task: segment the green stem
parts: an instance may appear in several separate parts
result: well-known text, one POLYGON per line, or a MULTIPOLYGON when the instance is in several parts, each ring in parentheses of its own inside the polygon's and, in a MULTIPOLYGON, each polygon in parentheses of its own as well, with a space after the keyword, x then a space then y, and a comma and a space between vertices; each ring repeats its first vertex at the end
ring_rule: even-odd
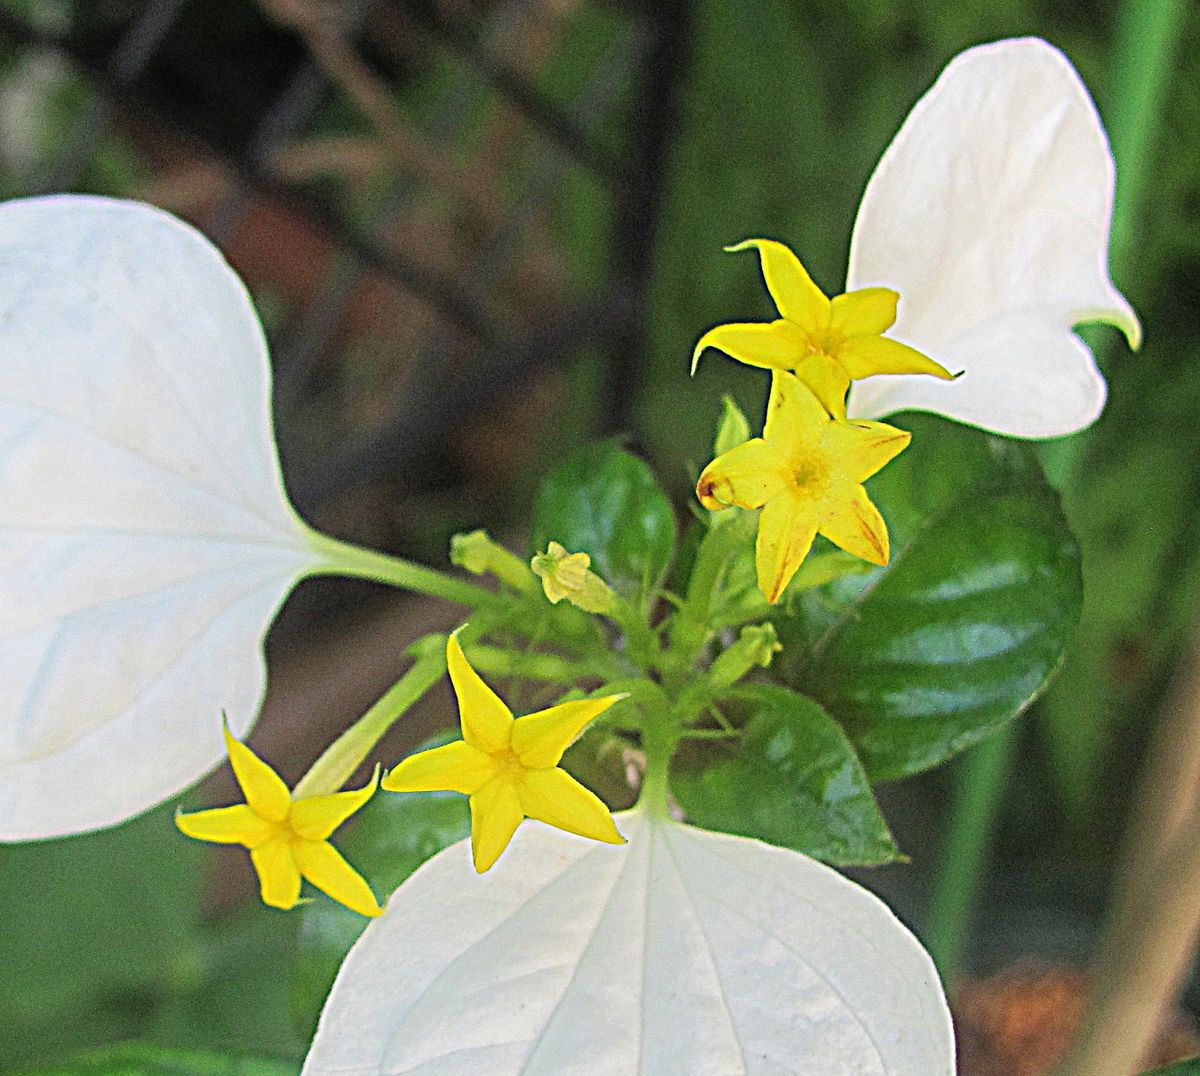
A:
POLYGON ((949 810, 950 826, 929 911, 928 927, 923 938, 945 983, 952 984, 961 968, 966 941, 978 902, 1003 795, 1015 753, 1016 723, 1012 722, 966 754, 957 764, 954 790, 949 810))
POLYGON ((1145 193, 1156 163, 1155 140, 1162 134, 1161 113, 1170 79, 1176 68, 1173 60, 1183 39, 1188 7, 1184 0, 1130 0, 1119 7, 1113 50, 1115 70, 1110 98, 1110 144, 1118 167, 1111 248, 1114 270, 1121 279, 1130 267, 1133 237, 1145 199, 1145 193))
POLYGON ((637 806, 650 814, 666 817, 670 815, 668 792, 670 760, 678 743, 680 730, 672 712, 655 714, 643 732, 643 749, 646 761, 646 770, 637 806))
POLYGON ((515 651, 500 647, 476 645, 470 647, 467 657, 473 667, 479 672, 488 676, 507 677, 564 684, 573 684, 578 680, 594 676, 594 672, 581 664, 555 654, 532 651, 515 651))
POLYGON ((335 574, 367 579, 473 607, 495 601, 495 595, 490 591, 440 571, 338 540, 314 531, 310 535, 310 544, 327 559, 326 563, 317 567, 312 574, 335 574))
POLYGON ((710 527, 700 543, 692 570, 684 602, 671 619, 669 635, 669 653, 672 659, 663 672, 673 694, 682 689, 694 675, 694 666, 714 630, 712 622, 713 599, 724 578, 728 561, 740 543, 747 540, 746 515, 710 521, 710 527))
POLYGON ((293 794, 296 798, 328 794, 339 790, 368 756, 385 733, 426 691, 444 675, 446 667, 444 656, 441 652, 421 657, 365 714, 330 745, 295 787, 293 794))

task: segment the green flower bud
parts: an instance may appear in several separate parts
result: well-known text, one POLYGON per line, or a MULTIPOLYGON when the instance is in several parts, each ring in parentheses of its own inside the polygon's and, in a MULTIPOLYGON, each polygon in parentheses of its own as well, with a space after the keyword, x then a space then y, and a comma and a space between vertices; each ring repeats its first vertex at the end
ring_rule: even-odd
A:
POLYGON ((527 567, 521 559, 492 540, 483 529, 452 535, 450 546, 450 559, 453 564, 477 575, 492 574, 512 588, 527 593, 534 593, 535 584, 527 567))
POLYGON ((737 403, 726 394, 723 398, 723 413, 718 422, 713 451, 714 456, 719 456, 749 440, 751 435, 748 421, 737 403))
POLYGON ((771 664, 774 654, 782 650, 772 623, 744 627, 735 643, 719 655, 711 665, 708 676, 711 687, 718 690, 732 686, 756 667, 766 668, 771 664))

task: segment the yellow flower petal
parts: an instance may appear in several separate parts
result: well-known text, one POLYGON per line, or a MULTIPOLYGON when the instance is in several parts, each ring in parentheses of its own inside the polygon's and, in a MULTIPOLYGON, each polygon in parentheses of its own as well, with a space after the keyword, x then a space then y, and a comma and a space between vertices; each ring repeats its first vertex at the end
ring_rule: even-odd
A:
POLYGON ((244 803, 235 806, 185 813, 176 813, 175 824, 182 833, 196 839, 218 843, 237 844, 252 848, 266 840, 277 830, 277 824, 262 818, 244 803))
POLYGON ((709 347, 717 348, 738 361, 757 367, 773 369, 792 369, 808 352, 808 336, 801 328, 787 320, 780 319, 772 322, 742 323, 730 323, 717 326, 705 333, 696 344, 693 355, 692 368, 693 373, 704 350, 709 347))
POLYGON ((293 842, 292 851, 297 868, 304 878, 334 900, 362 915, 372 917, 380 915, 382 911, 366 881, 328 841, 298 840, 293 842))
POLYGON ((456 741, 449 744, 413 755, 403 760, 387 774, 382 783, 383 788, 390 792, 410 792, 448 790, 470 795, 476 792, 495 775, 495 763, 492 756, 464 741, 456 741))
POLYGON ((911 441, 911 433, 883 423, 863 420, 854 420, 845 424, 832 424, 825 434, 825 443, 832 456, 839 461, 839 470, 853 482, 860 483, 877 472, 904 449, 911 441))
MULTIPOLYGON (((579 592, 585 585, 590 564, 590 556, 581 552, 562 557, 556 561, 551 569, 539 571, 540 564, 535 563, 532 570, 541 578, 544 592, 552 604, 579 592)), ((548 556, 554 557, 553 549, 548 556)))
POLYGON ((714 459, 703 471, 696 485, 697 496, 705 508, 716 510, 732 505, 750 509, 759 508, 782 488, 786 479, 786 463, 779 449, 760 438, 753 438, 714 459))
POLYGON ((817 532, 818 522, 816 509, 813 503, 788 491, 784 491, 771 500, 763 509, 760 517, 756 548, 756 567, 759 588, 770 603, 777 601, 810 549, 817 532))
POLYGON ((757 249, 765 282, 781 316, 813 332, 823 332, 827 325, 830 315, 830 301, 813 281, 795 254, 784 244, 769 239, 750 239, 724 249, 728 252, 736 252, 751 248, 757 249))
POLYGON ((456 631, 447 640, 447 666, 459 705, 461 729, 466 742, 490 754, 502 752, 509 747, 513 719, 511 711, 469 665, 458 641, 456 631))
POLYGON ((566 749, 589 723, 614 704, 627 696, 618 694, 592 699, 574 700, 516 719, 513 729, 512 746, 521 764, 531 769, 538 769, 557 766, 566 749))
POLYGON ((856 290, 834 297, 831 301, 830 327, 833 332, 843 336, 864 334, 879 335, 891 327, 896 319, 899 294, 889 288, 871 287, 856 290))
POLYGON ((616 828, 609 810, 599 798, 563 770, 551 768, 527 772, 518 786, 520 805, 525 815, 555 827, 587 838, 614 844, 624 843, 624 839, 616 828))
POLYGON ((796 377, 811 391, 827 414, 840 421, 844 420, 846 415, 846 395, 850 387, 851 379, 844 366, 836 359, 823 352, 808 356, 795 367, 796 377))
POLYGON ((323 841, 371 798, 379 784, 378 771, 364 788, 317 796, 305 797, 294 801, 289 820, 291 828, 295 834, 305 839, 323 841))
POLYGON ((284 835, 271 839, 251 850, 250 855, 259 879, 261 898, 265 904, 286 910, 295 906, 299 899, 301 880, 300 872, 293 857, 291 840, 284 835))
POLYGON ((471 839, 474 865, 477 872, 483 873, 493 865, 505 848, 524 816, 518 795, 511 781, 496 778, 470 797, 472 828, 471 839))
POLYGON ((225 742, 234 774, 250 808, 263 818, 273 822, 281 822, 288 817, 291 804, 291 796, 288 787, 273 769, 258 757, 244 744, 234 738, 226 725, 224 729, 225 742))
POLYGON ((945 380, 952 380, 954 376, 942 366, 919 351, 895 340, 870 335, 848 337, 838 345, 837 355, 851 378, 855 380, 879 374, 929 374, 945 380))
POLYGON ((875 564, 885 565, 889 558, 889 541, 885 523, 862 486, 853 486, 846 495, 827 507, 821 518, 819 533, 849 553, 875 564))
POLYGON ((778 372, 773 375, 764 429, 764 437, 770 445, 779 447, 786 456, 798 450, 807 450, 817 445, 830 425, 829 414, 819 401, 809 386, 792 374, 778 372))

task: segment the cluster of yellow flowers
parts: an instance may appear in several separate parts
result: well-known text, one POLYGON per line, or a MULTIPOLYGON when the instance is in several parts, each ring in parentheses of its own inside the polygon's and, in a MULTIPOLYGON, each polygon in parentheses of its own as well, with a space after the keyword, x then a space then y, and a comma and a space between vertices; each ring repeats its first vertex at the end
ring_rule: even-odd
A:
MULTIPOLYGON (((894 290, 872 286, 828 299, 786 245, 754 238, 727 250, 758 249, 766 285, 782 317, 769 323, 723 324, 704 334, 695 347, 692 368, 707 347, 716 347, 740 361, 773 371, 764 432, 718 456, 701 473, 696 492, 705 508, 761 509, 756 548, 757 583, 769 602, 777 602, 819 533, 848 552, 878 565, 888 562, 889 548, 886 525, 862 484, 907 446, 911 435, 888 424, 847 418, 846 397, 851 381, 872 375, 925 373, 949 380, 951 373, 915 349, 881 335, 894 324, 899 296, 894 290)), ((558 766, 564 752, 585 726, 624 696, 620 694, 569 702, 518 718, 468 664, 456 634, 447 640, 447 667, 459 703, 462 739, 405 759, 385 776, 358 790, 311 795, 292 794, 278 775, 225 729, 231 765, 245 796, 245 804, 177 815, 177 826, 189 837, 247 847, 259 878, 262 900, 285 910, 299 903, 302 878, 361 915, 376 916, 382 911, 366 882, 327 841, 335 829, 366 803, 380 784, 387 792, 455 791, 469 796, 474 866, 481 874, 496 862, 524 818, 533 818, 572 833, 614 844, 623 842, 604 803, 558 766)), ((566 598, 590 612, 609 612, 616 596, 590 569, 589 557, 551 542, 547 552, 534 557, 531 566, 551 603, 566 598)))
MULTIPOLYGON (((607 843, 624 842, 603 802, 558 766, 564 751, 588 724, 625 695, 571 701, 518 718, 468 664, 455 633, 446 644, 447 667, 459 706, 463 739, 406 758, 383 778, 382 787, 389 792, 452 790, 470 797, 473 863, 481 874, 493 865, 524 818, 534 818, 561 829, 607 843)), ((301 878, 365 917, 383 912, 366 882, 327 841, 333 832, 369 800, 380 782, 377 775, 362 790, 295 796, 271 767, 225 730, 231 767, 245 797, 245 804, 176 815, 176 824, 184 834, 205 841, 239 844, 248 849, 259 879, 262 901, 271 906, 289 910, 300 901, 301 878)))
POLYGON ((851 381, 878 374, 929 374, 949 381, 954 375, 919 351, 881 335, 895 323, 899 293, 875 286, 828 298, 813 281, 791 249, 773 240, 751 239, 726 250, 758 249, 765 283, 781 316, 772 322, 722 324, 703 335, 695 347, 692 370, 707 347, 716 347, 743 363, 772 370, 772 383, 763 434, 720 455, 704 469, 695 488, 702 505, 715 511, 730 506, 761 510, 756 547, 757 584, 769 602, 777 602, 819 534, 853 555, 882 566, 889 560, 889 541, 885 523, 861 484, 908 446, 910 433, 880 422, 848 419, 845 400, 851 381))

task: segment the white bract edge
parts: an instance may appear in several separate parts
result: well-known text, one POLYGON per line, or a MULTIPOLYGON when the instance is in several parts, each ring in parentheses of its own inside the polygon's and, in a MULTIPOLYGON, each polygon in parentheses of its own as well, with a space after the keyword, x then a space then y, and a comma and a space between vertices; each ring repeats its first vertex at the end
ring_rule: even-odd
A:
POLYGON ((1135 348, 1140 340, 1139 320, 1108 277, 1107 258, 1114 186, 1114 164, 1098 113, 1079 75, 1061 52, 1037 38, 1007 40, 970 49, 954 58, 909 115, 869 180, 857 217, 850 250, 847 289, 883 285, 900 292, 898 320, 888 335, 918 348, 961 377, 952 383, 915 375, 868 378, 854 384, 848 401, 851 416, 875 418, 908 408, 934 412, 999 433, 1026 438, 1048 438, 1072 433, 1092 423, 1103 408, 1107 388, 1090 352, 1071 327, 1099 320, 1117 325, 1135 348))
POLYGON ((222 759, 221 712, 239 737, 253 724, 265 691, 262 638, 295 581, 321 561, 284 493, 272 429, 268 356, 262 330, 244 286, 213 245, 189 225, 144 204, 62 194, 0 204, 0 679, 0 840, 44 838, 111 825, 141 812, 194 782, 222 759))
POLYGON ((740 837, 712 833, 633 810, 616 817, 627 845, 600 845, 527 821, 495 867, 483 877, 473 873, 467 841, 447 848, 418 869, 392 896, 383 917, 370 923, 339 971, 303 1071, 306 1076, 428 1076, 486 1072, 490 1076, 730 1076, 789 1072, 822 1076, 945 1076, 955 1071, 950 1015, 934 965, 919 943, 879 899, 833 870, 803 855, 740 837))

